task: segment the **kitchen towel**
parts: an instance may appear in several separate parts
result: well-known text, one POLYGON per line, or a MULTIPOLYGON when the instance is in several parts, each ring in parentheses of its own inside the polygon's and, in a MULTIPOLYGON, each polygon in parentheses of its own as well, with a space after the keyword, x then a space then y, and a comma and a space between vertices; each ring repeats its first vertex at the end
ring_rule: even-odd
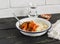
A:
POLYGON ((48 38, 49 37, 60 40, 60 20, 57 20, 53 25, 52 23, 52 28, 49 30, 47 34, 48 34, 48 38))

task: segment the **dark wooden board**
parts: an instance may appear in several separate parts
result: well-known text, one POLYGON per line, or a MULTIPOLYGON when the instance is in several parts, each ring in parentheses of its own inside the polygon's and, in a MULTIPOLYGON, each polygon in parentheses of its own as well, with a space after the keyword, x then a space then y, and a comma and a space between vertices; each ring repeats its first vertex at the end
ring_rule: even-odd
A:
MULTIPOLYGON (((0 21, 0 44, 60 44, 60 41, 55 39, 49 38, 48 39, 47 33, 41 36, 37 37, 32 37, 26 36, 20 33, 18 29, 16 28, 15 23, 18 21, 14 18, 1 18, 0 21)), ((59 19, 60 19, 60 14, 53 14, 51 20, 49 21, 53 24, 54 23, 59 19)), ((19 19, 26 18, 24 17, 19 17, 19 19)), ((26 17, 27 17, 27 16, 26 15, 26 17)))

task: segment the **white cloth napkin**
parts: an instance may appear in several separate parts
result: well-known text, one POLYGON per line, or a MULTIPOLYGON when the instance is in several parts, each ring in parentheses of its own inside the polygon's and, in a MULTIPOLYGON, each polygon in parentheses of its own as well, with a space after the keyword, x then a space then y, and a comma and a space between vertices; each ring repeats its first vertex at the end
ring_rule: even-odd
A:
POLYGON ((47 34, 48 34, 48 38, 49 37, 60 40, 60 20, 57 20, 53 25, 52 23, 52 28, 49 30, 47 34))

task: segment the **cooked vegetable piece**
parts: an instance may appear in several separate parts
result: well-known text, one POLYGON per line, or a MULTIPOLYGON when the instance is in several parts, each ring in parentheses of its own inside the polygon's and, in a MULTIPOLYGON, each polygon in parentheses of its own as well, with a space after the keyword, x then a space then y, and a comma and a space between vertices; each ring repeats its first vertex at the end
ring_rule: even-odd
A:
POLYGON ((26 31, 31 31, 35 32, 37 27, 39 26, 37 25, 32 21, 27 21, 29 22, 24 22, 21 26, 20 24, 20 28, 26 31))
POLYGON ((27 28, 27 23, 25 21, 20 27, 21 29, 26 30, 27 28))

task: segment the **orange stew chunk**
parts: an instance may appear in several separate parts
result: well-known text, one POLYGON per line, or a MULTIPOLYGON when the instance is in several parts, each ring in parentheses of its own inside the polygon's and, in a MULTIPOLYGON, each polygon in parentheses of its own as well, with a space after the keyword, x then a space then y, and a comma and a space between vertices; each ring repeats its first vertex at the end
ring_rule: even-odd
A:
POLYGON ((39 26, 37 25, 32 21, 28 21, 30 22, 25 22, 21 25, 19 27, 24 30, 30 32, 35 32, 37 27, 39 26))

